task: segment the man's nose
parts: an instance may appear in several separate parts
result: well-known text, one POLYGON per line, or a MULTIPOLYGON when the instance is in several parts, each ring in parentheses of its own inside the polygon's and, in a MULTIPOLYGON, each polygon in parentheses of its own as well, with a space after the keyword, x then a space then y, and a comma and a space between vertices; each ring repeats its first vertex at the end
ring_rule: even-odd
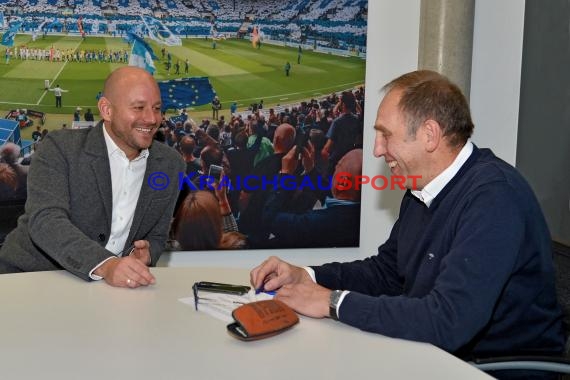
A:
POLYGON ((155 108, 145 109, 144 119, 147 123, 156 125, 159 119, 160 115, 161 114, 154 109, 155 108))
POLYGON ((374 149, 373 153, 376 158, 382 157, 382 156, 386 154, 386 152, 385 139, 381 136, 375 138, 374 149))

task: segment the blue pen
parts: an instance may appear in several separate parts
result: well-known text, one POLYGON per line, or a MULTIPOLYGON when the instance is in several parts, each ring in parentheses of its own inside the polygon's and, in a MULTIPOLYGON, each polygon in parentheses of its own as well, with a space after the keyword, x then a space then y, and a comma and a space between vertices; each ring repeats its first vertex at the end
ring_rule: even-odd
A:
POLYGON ((262 293, 263 293, 274 296, 276 293, 276 291, 266 291, 264 288, 263 283, 262 286, 258 289, 256 289, 255 293, 256 295, 262 293))

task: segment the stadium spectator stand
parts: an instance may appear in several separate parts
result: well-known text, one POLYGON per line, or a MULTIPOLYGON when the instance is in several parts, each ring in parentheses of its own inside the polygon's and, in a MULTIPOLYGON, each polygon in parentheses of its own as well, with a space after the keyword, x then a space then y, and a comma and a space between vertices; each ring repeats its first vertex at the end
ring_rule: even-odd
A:
POLYGON ((287 0, 283 1, 271 0, 247 0, 234 2, 218 0, 197 1, 193 0, 76 0, 72 2, 57 0, 32 0, 22 1, 0 0, 0 10, 4 11, 8 7, 21 7, 22 31, 27 33, 38 32, 41 24, 48 33, 60 33, 65 32, 78 33, 77 21, 79 17, 83 18, 84 30, 89 34, 106 33, 116 30, 119 35, 140 24, 140 15, 160 15, 164 23, 177 34, 184 37, 209 37, 212 29, 227 35, 236 35, 242 25, 249 22, 247 37, 253 26, 259 26, 263 39, 287 40, 301 42, 313 41, 315 46, 364 50, 366 41, 367 0, 361 0, 356 2, 345 0, 287 0), (73 15, 62 15, 62 9, 72 9, 73 15))

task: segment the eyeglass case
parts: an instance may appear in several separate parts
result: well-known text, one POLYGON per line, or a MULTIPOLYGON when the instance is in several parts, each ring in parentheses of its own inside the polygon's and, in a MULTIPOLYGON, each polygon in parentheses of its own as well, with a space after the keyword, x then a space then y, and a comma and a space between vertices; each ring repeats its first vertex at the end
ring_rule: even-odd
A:
POLYGON ((235 309, 232 313, 235 322, 228 325, 227 329, 230 334, 236 338, 245 341, 249 341, 261 339, 276 335, 290 328, 299 322, 298 316, 292 309, 282 302, 277 300, 264 300, 245 304, 235 309))

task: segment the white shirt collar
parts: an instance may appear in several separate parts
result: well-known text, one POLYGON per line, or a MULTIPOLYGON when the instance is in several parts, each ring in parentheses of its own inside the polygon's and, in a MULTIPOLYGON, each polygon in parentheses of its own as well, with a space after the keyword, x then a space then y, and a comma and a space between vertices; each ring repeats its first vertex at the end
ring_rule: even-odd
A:
MULTIPOLYGON (((107 132, 104 122, 102 126, 108 154, 109 158, 116 154, 120 155, 122 157, 127 158, 125 152, 120 149, 113 140, 107 132)), ((140 159, 144 159, 148 157, 149 153, 149 149, 143 149, 138 156, 131 161, 137 161, 140 159)))
POLYGON ((470 139, 469 139, 450 166, 448 167, 431 181, 421 190, 412 190, 411 193, 420 200, 428 207, 429 207, 435 198, 451 180, 457 173, 473 152, 473 144, 470 139))

